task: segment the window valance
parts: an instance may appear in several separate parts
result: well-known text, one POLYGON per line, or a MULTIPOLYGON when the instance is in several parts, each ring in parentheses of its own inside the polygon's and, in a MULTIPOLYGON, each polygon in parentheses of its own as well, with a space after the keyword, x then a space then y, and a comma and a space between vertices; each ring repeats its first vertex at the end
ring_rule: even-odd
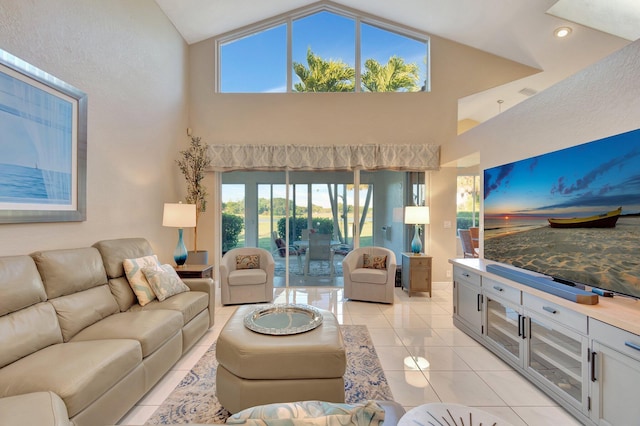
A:
POLYGON ((212 161, 210 170, 217 171, 258 170, 265 171, 299 170, 303 171, 332 170, 379 170, 416 171, 435 170, 439 169, 440 149, 439 145, 423 144, 388 145, 369 144, 365 145, 348 145, 316 146, 294 145, 209 145, 209 151, 212 161))

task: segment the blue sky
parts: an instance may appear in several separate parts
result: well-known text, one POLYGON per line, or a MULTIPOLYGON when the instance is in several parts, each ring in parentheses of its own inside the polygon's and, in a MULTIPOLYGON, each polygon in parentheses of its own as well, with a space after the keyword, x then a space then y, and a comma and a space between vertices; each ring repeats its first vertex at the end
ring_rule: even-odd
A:
MULTIPOLYGON (((286 92, 286 25, 284 24, 251 36, 226 44, 222 48, 221 86, 224 92, 286 92)), ((306 64, 307 47, 310 47, 315 54, 325 59, 341 60, 355 67, 355 23, 353 19, 327 12, 321 12, 293 22, 292 61, 306 64)), ((362 61, 372 57, 384 65, 393 54, 404 58, 407 63, 415 63, 420 67, 422 79, 426 74, 426 48, 425 43, 363 23, 361 33, 362 61)), ((294 73, 294 83, 299 81, 294 73)))
POLYGON ((510 216, 556 217, 595 214, 602 213, 623 206, 623 213, 640 213, 640 129, 563 150, 485 170, 484 178, 485 216, 489 217, 510 216))

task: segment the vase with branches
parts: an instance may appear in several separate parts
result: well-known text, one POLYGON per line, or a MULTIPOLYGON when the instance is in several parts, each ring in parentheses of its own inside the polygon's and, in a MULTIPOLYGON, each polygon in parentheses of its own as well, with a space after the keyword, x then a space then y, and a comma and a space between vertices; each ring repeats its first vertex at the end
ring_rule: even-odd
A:
POLYGON ((207 201, 207 190, 203 183, 206 170, 211 165, 211 159, 209 155, 207 145, 202 142, 200 137, 191 137, 191 141, 188 149, 179 152, 180 156, 176 161, 180 170, 184 176, 187 183, 187 190, 186 201, 187 203, 196 205, 196 224, 194 228, 194 252, 197 252, 198 230, 198 225, 200 214, 206 211, 207 201))

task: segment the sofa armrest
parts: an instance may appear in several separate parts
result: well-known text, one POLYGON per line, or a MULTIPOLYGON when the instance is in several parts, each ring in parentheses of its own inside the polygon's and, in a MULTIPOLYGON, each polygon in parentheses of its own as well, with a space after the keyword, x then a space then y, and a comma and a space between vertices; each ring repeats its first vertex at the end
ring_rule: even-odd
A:
POLYGON ((193 291, 199 291, 208 293, 209 297, 209 327, 212 327, 214 324, 215 310, 215 283, 213 279, 209 278, 189 278, 181 280, 193 291))
POLYGON ((32 393, 8 397, 0 398, 0 424, 5 425, 17 425, 22 424, 27 425, 50 426, 71 426, 68 415, 67 409, 61 398, 56 394, 52 392, 35 392, 32 393))

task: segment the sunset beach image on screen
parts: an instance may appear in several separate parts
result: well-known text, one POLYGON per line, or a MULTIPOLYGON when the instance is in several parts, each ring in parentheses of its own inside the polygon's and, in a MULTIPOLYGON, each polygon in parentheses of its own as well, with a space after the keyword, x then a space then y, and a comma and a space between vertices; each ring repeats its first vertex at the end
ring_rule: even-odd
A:
POLYGON ((484 258, 493 260, 580 284, 596 287, 640 298, 640 176, 640 129, 634 131, 484 170, 484 258))

